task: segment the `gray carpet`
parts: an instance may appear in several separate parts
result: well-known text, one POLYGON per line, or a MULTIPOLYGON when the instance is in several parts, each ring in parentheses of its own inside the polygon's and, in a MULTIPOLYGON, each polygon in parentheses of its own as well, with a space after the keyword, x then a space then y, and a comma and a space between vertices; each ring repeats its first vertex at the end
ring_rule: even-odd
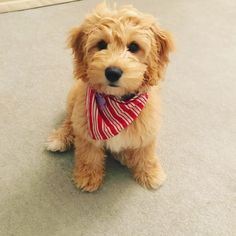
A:
MULTIPOLYGON (((72 67, 70 51, 65 49, 66 34, 71 27, 80 23, 84 16, 98 1, 85 1, 31 10, 0 15, 0 173, 0 236, 73 236, 82 235, 89 236, 98 235, 173 236, 192 235, 231 236, 236 235, 236 77, 236 4, 235 0, 213 1, 190 1, 186 0, 174 1, 161 0, 155 1, 130 1, 139 9, 156 15, 163 26, 174 33, 178 51, 173 55, 162 90, 163 104, 163 123, 159 139, 158 153, 168 176, 165 185, 157 191, 148 191, 136 184, 127 170, 112 159, 107 160, 107 173, 104 186, 100 191, 91 194, 83 193, 76 189, 70 181, 73 158, 73 153, 57 154, 48 153, 44 149, 44 143, 50 130, 61 122, 64 116, 66 96, 72 82, 72 67)), ((121 4, 126 1, 116 1, 121 4)))

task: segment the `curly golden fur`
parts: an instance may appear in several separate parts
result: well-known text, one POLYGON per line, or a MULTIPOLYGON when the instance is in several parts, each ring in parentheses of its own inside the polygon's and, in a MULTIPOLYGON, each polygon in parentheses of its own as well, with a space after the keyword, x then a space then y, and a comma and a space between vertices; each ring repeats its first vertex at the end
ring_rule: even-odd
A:
POLYGON ((165 175, 161 167, 156 154, 156 139, 159 123, 159 116, 160 110, 159 101, 158 82, 163 78, 166 65, 169 61, 168 56, 173 47, 172 39, 169 33, 161 29, 153 17, 142 13, 130 6, 126 6, 118 9, 111 10, 104 4, 98 6, 92 14, 88 16, 85 20, 79 27, 72 30, 68 41, 74 56, 74 73, 76 80, 68 96, 67 116, 61 127, 52 133, 48 138, 47 149, 53 151, 65 151, 73 145, 75 146, 75 163, 73 179, 77 187, 90 192, 97 190, 102 185, 104 174, 105 151, 110 150, 115 158, 132 170, 135 179, 143 186, 150 188, 156 188, 162 184, 165 178, 165 175), (90 86, 100 93, 117 96, 122 96, 126 94, 142 92, 147 92, 149 97, 146 105, 136 120, 117 135, 107 140, 94 140, 89 136, 85 103, 87 86, 90 86), (110 87, 104 73, 105 69, 110 66, 114 66, 122 69, 123 73, 117 87, 110 87), (134 53, 128 51, 127 46, 134 41, 140 49, 134 53), (103 50, 99 50, 97 45, 102 39, 108 46, 103 50))

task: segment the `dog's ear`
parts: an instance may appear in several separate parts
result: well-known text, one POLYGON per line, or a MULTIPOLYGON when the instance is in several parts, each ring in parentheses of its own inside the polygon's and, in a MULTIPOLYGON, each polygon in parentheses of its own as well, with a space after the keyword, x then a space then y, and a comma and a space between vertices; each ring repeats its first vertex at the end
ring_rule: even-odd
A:
POLYGON ((145 79, 149 85, 156 85, 159 80, 163 79, 164 75, 165 69, 169 61, 169 53, 174 50, 174 45, 172 37, 170 33, 162 30, 156 25, 153 25, 151 28, 152 33, 154 37, 153 36, 152 48, 151 50, 149 64, 145 75, 145 79))
POLYGON ((76 79, 81 79, 85 81, 87 80, 86 68, 87 68, 85 57, 85 47, 87 39, 87 37, 84 31, 82 26, 80 26, 80 27, 72 29, 70 32, 68 40, 68 47, 72 49, 72 51, 74 58, 74 75, 76 79))

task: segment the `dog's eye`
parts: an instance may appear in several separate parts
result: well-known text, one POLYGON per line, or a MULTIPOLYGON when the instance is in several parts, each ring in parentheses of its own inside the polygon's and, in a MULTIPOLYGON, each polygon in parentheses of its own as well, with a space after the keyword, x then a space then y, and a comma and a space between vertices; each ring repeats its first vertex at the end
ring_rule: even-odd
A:
POLYGON ((128 46, 128 50, 133 53, 137 53, 135 52, 139 51, 139 49, 140 49, 138 44, 134 42, 130 43, 128 46))
POLYGON ((102 40, 97 43, 97 47, 99 50, 103 50, 107 48, 107 43, 103 40, 102 40))

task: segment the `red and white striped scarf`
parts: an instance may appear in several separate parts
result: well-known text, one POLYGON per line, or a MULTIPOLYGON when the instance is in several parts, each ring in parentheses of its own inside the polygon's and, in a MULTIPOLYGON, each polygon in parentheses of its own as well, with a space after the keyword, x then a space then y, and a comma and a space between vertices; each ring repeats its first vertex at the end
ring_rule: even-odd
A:
POLYGON ((96 140, 105 140, 114 136, 124 129, 136 119, 144 107, 147 101, 148 97, 148 93, 142 93, 134 96, 133 98, 123 101, 114 96, 96 93, 96 91, 88 87, 87 92, 86 105, 88 122, 88 126, 89 132, 92 138, 96 140))

